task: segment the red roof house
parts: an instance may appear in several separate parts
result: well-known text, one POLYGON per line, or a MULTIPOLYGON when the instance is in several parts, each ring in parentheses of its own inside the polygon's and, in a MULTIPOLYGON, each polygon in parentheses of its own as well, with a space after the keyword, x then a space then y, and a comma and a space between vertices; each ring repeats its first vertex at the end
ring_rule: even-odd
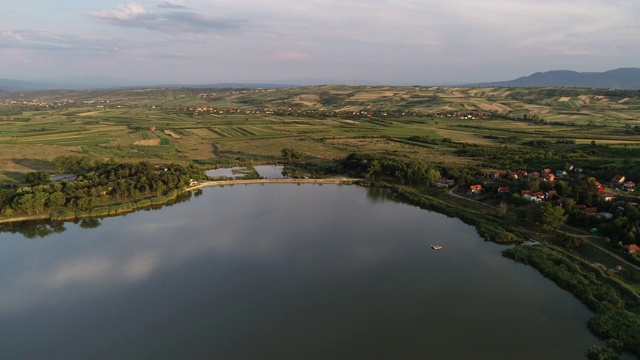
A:
POLYGON ((629 253, 640 252, 640 247, 634 244, 632 244, 630 245, 623 246, 628 250, 629 253))

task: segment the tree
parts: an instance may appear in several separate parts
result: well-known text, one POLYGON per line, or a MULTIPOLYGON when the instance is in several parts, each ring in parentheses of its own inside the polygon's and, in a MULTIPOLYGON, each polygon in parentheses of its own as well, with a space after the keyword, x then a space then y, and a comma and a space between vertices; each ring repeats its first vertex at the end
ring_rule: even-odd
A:
POLYGON ((94 203, 93 198, 89 197, 83 197, 79 199, 78 198, 77 205, 78 209, 82 211, 85 211, 90 209, 94 203))
POLYGON ((441 173, 437 170, 433 169, 429 169, 426 173, 425 178, 427 185, 431 185, 432 186, 436 184, 437 182, 441 177, 441 173))
POLYGON ((374 160, 370 163, 368 172, 366 176, 368 178, 372 178, 375 182, 376 176, 376 175, 382 171, 382 168, 378 160, 374 160))
POLYGON ((34 198, 33 194, 28 193, 18 197, 13 200, 12 207, 17 211, 26 213, 30 215, 35 211, 35 207, 34 198))
POLYGON ((549 230, 554 230, 558 228, 565 223, 568 217, 562 208, 558 206, 552 206, 548 203, 544 203, 540 208, 538 215, 538 220, 542 225, 544 229, 549 230))
POLYGON ((49 200, 48 207, 53 208, 59 207, 64 205, 66 201, 66 198, 63 193, 59 192, 54 192, 49 196, 49 200))
POLYGON ((45 204, 46 204, 49 198, 49 194, 44 192, 34 192, 33 204, 34 211, 37 213, 44 211, 45 204))
POLYGON ((50 176, 48 172, 40 171, 36 171, 38 172, 34 172, 28 173, 25 177, 25 181, 32 184, 36 185, 40 185, 48 183, 50 179, 50 176))
POLYGON ((286 147, 281 150, 281 153, 283 158, 286 162, 291 164, 295 161, 302 160, 305 156, 306 155, 302 152, 294 149, 286 147))
POLYGON ((615 350, 608 347, 605 347, 593 345, 587 352, 587 359, 592 360, 615 360, 620 358, 619 354, 615 350))
POLYGON ((575 236, 563 233, 558 233, 556 236, 556 241, 563 246, 569 249, 572 249, 580 247, 585 241, 586 240, 582 237, 575 236))

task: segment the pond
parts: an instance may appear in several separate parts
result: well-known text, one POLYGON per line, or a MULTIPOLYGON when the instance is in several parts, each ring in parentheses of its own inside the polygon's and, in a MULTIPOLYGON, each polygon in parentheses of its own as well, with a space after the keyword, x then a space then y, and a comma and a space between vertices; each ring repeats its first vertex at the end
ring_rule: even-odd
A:
POLYGON ((282 178, 286 178, 284 177, 286 176, 282 175, 283 168, 284 170, 283 166, 277 165, 258 165, 253 167, 255 168, 255 169, 261 177, 269 179, 282 178))
POLYGON ((205 171, 205 175, 215 178, 219 177, 236 178, 242 177, 245 175, 244 174, 237 172, 246 168, 242 167, 232 167, 230 168, 222 168, 209 170, 205 171))
POLYGON ((177 358, 248 359, 583 359, 589 345, 600 343, 587 331, 586 322, 593 315, 573 297, 531 269, 500 256, 503 247, 480 240, 474 228, 455 219, 394 201, 386 191, 349 186, 325 185, 266 184, 205 188, 201 194, 177 205, 79 224, 69 223, 48 237, 28 239, 19 234, 1 233, 0 252, 0 358, 94 359, 133 358, 173 359, 177 358), (441 245, 443 250, 431 251, 431 244, 441 245))
MULTIPOLYGON (((245 174, 241 172, 248 169, 244 167, 232 167, 230 168, 223 168, 208 170, 204 173, 208 176, 215 178, 219 177, 236 178, 242 178, 245 174)), ((277 165, 255 165, 254 168, 260 177, 267 179, 286 178, 282 174, 283 166, 277 165)))

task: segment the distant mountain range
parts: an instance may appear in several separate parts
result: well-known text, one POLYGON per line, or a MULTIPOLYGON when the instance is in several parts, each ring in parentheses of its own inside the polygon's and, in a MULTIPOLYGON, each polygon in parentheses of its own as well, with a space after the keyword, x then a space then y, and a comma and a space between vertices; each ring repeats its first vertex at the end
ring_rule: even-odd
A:
MULTIPOLYGON (((615 89, 640 89, 640 68, 621 68, 604 72, 579 72, 563 70, 540 72, 513 80, 507 81, 476 83, 461 86, 489 86, 512 87, 569 87, 615 89)), ((97 77, 93 78, 81 78, 75 79, 57 78, 45 79, 41 81, 26 81, 10 79, 0 79, 0 91, 28 91, 61 89, 72 90, 124 89, 143 88, 252 88, 256 89, 263 88, 287 88, 296 87, 301 85, 270 83, 225 83, 203 84, 163 84, 153 85, 133 84, 123 79, 97 77)))
POLYGON ((569 87, 590 88, 613 89, 640 89, 640 68, 621 68, 604 72, 578 72, 565 70, 561 70, 535 73, 529 76, 521 77, 515 80, 472 84, 469 86, 489 86, 512 87, 569 87))

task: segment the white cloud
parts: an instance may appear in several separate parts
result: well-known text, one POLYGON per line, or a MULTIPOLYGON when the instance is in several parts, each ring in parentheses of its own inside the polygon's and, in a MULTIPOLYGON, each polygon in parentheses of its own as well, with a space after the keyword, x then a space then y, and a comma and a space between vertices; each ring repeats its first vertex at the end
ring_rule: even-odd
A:
POLYGON ((184 8, 164 2, 161 7, 164 11, 158 12, 147 11, 140 5, 133 3, 121 6, 119 10, 111 11, 94 11, 89 13, 90 16, 99 20, 104 21, 113 25, 136 28, 144 28, 150 30, 163 32, 171 34, 207 32, 222 32, 241 29, 241 21, 217 18, 197 12, 189 11, 183 11, 184 8))
POLYGON ((124 21, 129 20, 144 14, 150 14, 143 7, 135 3, 131 3, 126 5, 121 6, 119 10, 109 11, 94 11, 89 14, 99 19, 108 20, 117 20, 124 21))

